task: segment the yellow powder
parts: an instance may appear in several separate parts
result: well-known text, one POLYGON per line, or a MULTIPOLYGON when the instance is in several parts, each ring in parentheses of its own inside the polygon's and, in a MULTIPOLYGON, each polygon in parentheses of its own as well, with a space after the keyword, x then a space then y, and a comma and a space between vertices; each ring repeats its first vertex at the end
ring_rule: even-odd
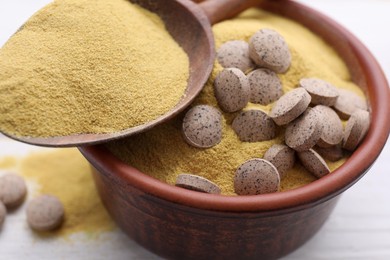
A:
POLYGON ((13 157, 9 156, 1 158, 0 159, 0 169, 5 169, 3 170, 12 169, 17 164, 17 160, 13 157))
POLYGON ((84 232, 93 236, 105 231, 113 230, 115 226, 102 204, 95 188, 88 162, 84 158, 77 149, 71 149, 57 149, 45 152, 36 152, 21 159, 15 158, 11 161, 18 162, 12 165, 14 170, 25 177, 29 181, 33 181, 37 183, 39 187, 36 193, 43 194, 51 194, 57 196, 61 200, 64 205, 65 211, 65 221, 61 228, 53 232, 48 235, 65 236, 78 232, 84 232))
POLYGON ((171 110, 179 101, 186 89, 189 72, 189 62, 186 54, 167 32, 162 21, 158 16, 131 3, 127 0, 58 0, 48 5, 33 16, 0 50, 0 130, 10 134, 20 136, 58 136, 81 133, 104 133, 117 131, 148 122, 171 110))
MULTIPOLYGON (((191 173, 206 177, 220 186, 223 194, 228 195, 234 195, 233 182, 233 177, 238 166, 248 160, 254 158, 262 158, 266 150, 274 144, 283 142, 283 130, 279 133, 275 139, 263 142, 241 142, 231 127, 231 122, 237 113, 223 113, 224 123, 222 142, 209 149, 198 149, 187 144, 182 137, 181 130, 182 117, 176 118, 171 122, 157 127, 149 132, 108 144, 109 149, 122 160, 134 166, 140 170, 158 179, 173 185, 179 173, 191 173)), ((332 48, 327 45, 324 41, 302 26, 290 20, 263 11, 251 9, 243 14, 239 18, 219 23, 213 27, 217 48, 226 41, 233 40, 247 40, 258 30, 264 28, 272 28, 284 36, 292 54, 292 66, 285 75, 279 75, 282 81, 284 93, 295 87, 302 77, 317 77, 328 81, 341 88, 346 88, 363 95, 359 88, 351 82, 347 67, 332 48)), ((281 186, 282 191, 295 188, 311 182, 316 179, 301 166, 298 162, 282 181, 281 186)), ((213 90, 213 83, 216 76, 223 68, 216 62, 211 76, 203 91, 193 105, 206 104, 218 107, 213 90)), ((340 166, 346 159, 334 163, 328 162, 329 168, 333 170, 340 166)), ((264 106, 249 104, 247 108, 256 107, 268 112, 272 105, 264 106)))

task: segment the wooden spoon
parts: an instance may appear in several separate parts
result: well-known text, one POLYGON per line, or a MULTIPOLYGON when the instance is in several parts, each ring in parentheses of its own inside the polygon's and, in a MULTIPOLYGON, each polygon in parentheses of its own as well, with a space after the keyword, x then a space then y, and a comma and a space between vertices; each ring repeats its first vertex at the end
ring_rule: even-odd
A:
POLYGON ((211 25, 234 16, 246 9, 253 6, 260 4, 261 0, 215 0, 201 1, 197 0, 198 4, 187 0, 129 0, 159 15, 165 23, 167 29, 171 35, 180 45, 188 55, 190 63, 190 74, 185 94, 177 105, 171 110, 165 114, 154 120, 141 125, 129 128, 119 132, 100 134, 79 134, 64 136, 47 137, 43 138, 39 137, 25 137, 15 136, 5 133, 3 133, 9 137, 19 141, 40 146, 61 147, 78 146, 95 144, 121 138, 145 131, 172 118, 189 106, 190 104, 200 92, 205 84, 212 70, 215 57, 214 39, 212 34, 211 25))

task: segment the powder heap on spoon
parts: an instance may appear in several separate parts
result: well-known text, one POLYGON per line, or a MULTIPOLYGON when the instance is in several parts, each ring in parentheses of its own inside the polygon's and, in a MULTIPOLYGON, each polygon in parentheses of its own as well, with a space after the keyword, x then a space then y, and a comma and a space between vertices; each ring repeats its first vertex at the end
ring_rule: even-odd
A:
POLYGON ((106 1, 102 0, 91 1, 83 0, 61 0, 52 3, 34 15, 0 50, 0 131, 11 135, 23 137, 44 137, 63 136, 84 133, 112 133, 149 122, 168 112, 179 102, 185 91, 189 74, 189 63, 187 55, 168 33, 163 22, 157 15, 127 1, 119 0, 106 1))

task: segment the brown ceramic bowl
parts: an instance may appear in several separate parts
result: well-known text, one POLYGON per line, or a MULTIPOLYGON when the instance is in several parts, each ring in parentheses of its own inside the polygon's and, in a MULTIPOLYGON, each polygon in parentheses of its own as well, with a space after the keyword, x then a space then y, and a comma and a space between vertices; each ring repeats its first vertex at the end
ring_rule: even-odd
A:
POLYGON ((345 164, 331 174, 303 187, 289 191, 264 195, 248 196, 225 196, 200 193, 171 186, 148 176, 134 168, 123 163, 111 154, 102 145, 79 148, 94 168, 93 173, 99 193, 105 206, 115 221, 128 235, 142 246, 163 257, 179 259, 259 259, 276 258, 287 254, 302 245, 319 230, 335 206, 340 194, 360 179, 372 165, 380 153, 389 135, 390 121, 388 114, 390 110, 390 95, 388 85, 380 67, 368 50, 352 35, 338 24, 321 14, 298 3, 287 1, 275 1, 262 6, 266 9, 297 21, 301 23, 322 37, 339 52, 349 67, 353 80, 366 92, 371 108, 372 124, 364 141, 345 164))

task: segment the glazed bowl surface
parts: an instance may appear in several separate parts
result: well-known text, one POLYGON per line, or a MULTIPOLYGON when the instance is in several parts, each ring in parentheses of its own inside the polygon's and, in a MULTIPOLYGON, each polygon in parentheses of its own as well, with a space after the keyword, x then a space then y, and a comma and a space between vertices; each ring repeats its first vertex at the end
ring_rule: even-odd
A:
POLYGON ((320 36, 338 52, 348 66, 353 81, 363 89, 370 103, 371 124, 367 135, 360 146, 343 165, 329 175, 302 187, 290 191, 254 196, 227 196, 206 194, 175 187, 157 180, 122 162, 111 154, 103 145, 81 147, 80 150, 92 165, 94 178, 100 195, 105 206, 118 225, 133 239, 144 247, 161 256, 176 259, 274 259, 287 254, 299 247, 315 234, 325 222, 336 204, 340 194, 359 180, 375 162, 387 140, 390 129, 390 95, 388 83, 379 65, 364 45, 348 31, 327 17, 303 5, 290 1, 271 1, 261 4, 262 8, 299 22, 320 36))

